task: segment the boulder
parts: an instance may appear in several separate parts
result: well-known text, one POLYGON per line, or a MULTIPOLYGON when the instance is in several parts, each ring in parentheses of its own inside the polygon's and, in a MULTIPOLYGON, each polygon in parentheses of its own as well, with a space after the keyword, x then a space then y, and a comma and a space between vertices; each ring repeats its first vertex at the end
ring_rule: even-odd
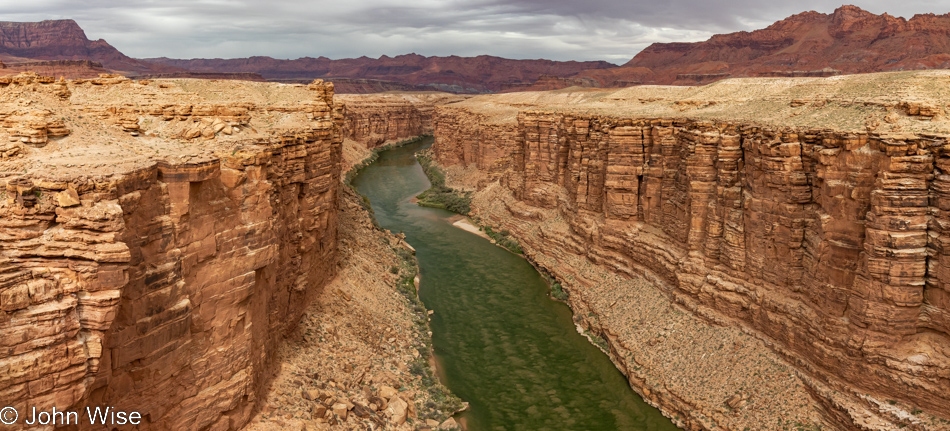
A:
POLYGON ((456 430, 460 429, 460 428, 459 424, 455 421, 455 419, 450 417, 439 425, 438 429, 441 430, 456 430))
POLYGON ((78 194, 75 189, 70 188, 60 192, 55 195, 57 201, 57 205, 61 207, 69 207, 76 206, 81 204, 78 194))
POLYGON ((397 395, 389 400, 389 405, 385 411, 390 418, 390 422, 398 426, 406 422, 409 404, 397 395))

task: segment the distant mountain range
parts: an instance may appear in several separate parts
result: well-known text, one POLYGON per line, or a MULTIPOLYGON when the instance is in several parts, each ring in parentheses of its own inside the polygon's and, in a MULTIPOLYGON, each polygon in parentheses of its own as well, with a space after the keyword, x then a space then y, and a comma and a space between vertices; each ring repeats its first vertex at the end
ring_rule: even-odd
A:
POLYGON ((236 59, 202 59, 180 60, 164 58, 153 58, 144 60, 154 64, 201 72, 255 72, 270 80, 282 80, 303 81, 319 78, 342 78, 351 79, 393 81, 414 86, 426 86, 430 89, 454 92, 494 92, 511 83, 532 83, 542 75, 565 77, 573 75, 585 70, 613 68, 617 65, 602 61, 589 61, 515 60, 484 55, 475 57, 430 57, 414 54, 393 57, 383 56, 377 59, 365 57, 333 60, 324 57, 283 60, 266 57, 255 57, 236 59))
POLYGON ((515 60, 489 56, 467 57, 428 57, 412 54, 374 59, 366 57, 351 59, 332 60, 324 57, 283 60, 263 56, 238 59, 201 59, 181 60, 164 58, 134 59, 123 54, 104 40, 91 41, 75 21, 66 19, 37 22, 0 22, 0 58, 8 74, 26 70, 35 70, 58 76, 87 77, 108 72, 141 77, 189 77, 307 82, 320 78, 338 81, 338 90, 358 92, 397 90, 436 90, 466 93, 494 92, 511 83, 531 84, 543 75, 564 77, 586 70, 612 68, 617 65, 601 61, 586 62, 539 60, 515 60))
POLYGON ((0 60, 10 67, 22 62, 33 62, 39 60, 87 60, 97 63, 103 67, 124 74, 140 74, 170 72, 171 68, 131 58, 123 54, 104 40, 100 39, 95 41, 89 40, 80 26, 74 20, 49 20, 38 22, 0 22, 0 60))
POLYGON ((131 76, 167 76, 304 82, 319 78, 335 81, 339 92, 364 92, 394 90, 436 90, 465 93, 554 89, 572 85, 610 87, 644 84, 699 84, 730 77, 761 76, 814 76, 915 69, 950 68, 950 15, 919 14, 910 19, 874 14, 853 6, 842 6, 830 14, 804 12, 779 21, 764 29, 715 36, 702 43, 656 43, 646 48, 621 67, 601 61, 514 60, 491 56, 463 57, 427 57, 415 54, 333 60, 323 57, 285 60, 263 57, 232 59, 174 59, 164 58, 134 59, 123 54, 103 40, 90 41, 74 20, 56 20, 28 23, 0 22, 0 57, 7 74, 34 68, 48 74, 80 77, 110 71, 131 76))
POLYGON ((713 36, 707 41, 695 43, 657 43, 649 46, 624 65, 621 69, 637 69, 642 73, 651 72, 650 79, 658 83, 688 83, 692 80, 720 79, 715 75, 736 76, 821 76, 840 73, 846 74, 950 67, 950 14, 940 15, 929 14, 917 15, 909 20, 884 14, 877 15, 853 6, 842 6, 830 14, 804 12, 777 22, 764 29, 713 36))

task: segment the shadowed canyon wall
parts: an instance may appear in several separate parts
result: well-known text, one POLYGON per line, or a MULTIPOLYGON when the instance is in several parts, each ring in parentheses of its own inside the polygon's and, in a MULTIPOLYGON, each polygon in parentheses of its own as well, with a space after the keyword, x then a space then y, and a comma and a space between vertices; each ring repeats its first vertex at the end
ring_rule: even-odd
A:
MULTIPOLYGON (((933 134, 882 135, 818 129, 767 127, 743 123, 577 114, 547 111, 521 111, 514 122, 489 121, 484 114, 461 108, 439 107, 436 122, 434 153, 441 165, 477 166, 485 175, 480 188, 497 179, 516 202, 505 202, 505 217, 494 217, 526 245, 526 253, 544 254, 564 263, 573 255, 626 276, 647 276, 676 303, 719 323, 745 325, 804 372, 860 395, 865 393, 918 406, 945 418, 950 416, 950 303, 948 239, 950 144, 944 136, 933 134), (563 219, 569 228, 561 231, 539 228, 552 218, 563 219)), ((561 263, 544 267, 561 280, 570 279, 580 270, 561 263)), ((831 420, 843 428, 858 428, 849 417, 831 420)), ((813 394, 833 411, 839 407, 819 393, 813 394)))
MULTIPOLYGON (((299 92, 295 106, 233 102, 240 108, 188 103, 187 99, 205 91, 194 87, 182 97, 178 86, 205 85, 197 81, 154 84, 118 80, 113 84, 69 82, 73 105, 45 96, 56 88, 38 82, 12 83, 0 96, 16 99, 20 90, 67 122, 65 134, 82 135, 82 141, 71 136, 49 144, 23 137, 24 146, 4 159, 5 169, 22 162, 16 170, 4 169, 0 203, 0 372, 0 404, 17 406, 23 419, 28 408, 78 410, 86 406, 107 406, 143 414, 141 429, 237 429, 247 422, 264 392, 280 335, 293 328, 310 300, 336 273, 342 118, 342 106, 333 103, 332 83, 280 89, 299 92), (102 166, 93 154, 105 140, 113 140, 103 162, 116 150, 140 161, 132 168, 102 166), (73 164, 55 166, 61 151, 72 145, 89 154, 78 171, 73 164), (124 103, 142 93, 153 101, 168 94, 181 102, 134 109, 124 103), (294 120, 298 125, 255 135, 261 117, 294 120), (168 142, 180 152, 203 150, 198 156, 163 149, 161 156, 149 156, 149 145, 167 145, 157 137, 167 132, 173 135, 168 142), (84 132, 83 114, 99 115, 95 128, 101 136, 84 132), (121 95, 115 104, 75 106, 91 100, 105 101, 108 95, 121 95)), ((212 88, 212 93, 237 94, 235 88, 212 88)), ((263 85, 250 90, 270 91, 263 85)))

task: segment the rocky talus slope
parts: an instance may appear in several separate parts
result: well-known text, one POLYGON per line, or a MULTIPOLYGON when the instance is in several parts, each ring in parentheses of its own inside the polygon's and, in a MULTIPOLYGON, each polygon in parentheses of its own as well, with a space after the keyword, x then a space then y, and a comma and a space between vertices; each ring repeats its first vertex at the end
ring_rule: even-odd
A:
MULTIPOLYGON (((302 318, 299 326, 282 344, 278 352, 280 366, 260 413, 253 418, 246 430, 325 429, 456 429, 455 421, 449 417, 459 405, 458 399, 448 395, 443 387, 424 372, 428 361, 428 314, 416 298, 414 278, 418 271, 410 248, 400 236, 379 229, 355 192, 344 187, 339 215, 340 259, 339 275, 315 299, 302 318)), ((350 168, 371 156, 371 152, 361 142, 344 140, 344 166, 350 168)))
POLYGON ((613 91, 575 91, 485 96, 438 108, 434 150, 438 161, 453 171, 474 166, 481 172, 474 212, 482 221, 512 231, 532 260, 565 284, 579 322, 607 339, 612 357, 637 390, 688 429, 796 429, 813 425, 838 429, 947 429, 950 422, 950 279, 947 252, 947 170, 950 165, 946 96, 950 91, 947 72, 919 72, 827 78, 731 80, 696 88, 644 87, 613 91))
POLYGON ((0 184, 0 387, 0 404, 24 408, 79 410, 86 406, 107 406, 143 414, 141 429, 237 429, 247 422, 262 398, 280 335, 294 328, 310 301, 337 272, 342 110, 334 101, 332 84, 291 85, 187 80, 133 81, 115 76, 60 82, 30 74, 0 81, 0 184))

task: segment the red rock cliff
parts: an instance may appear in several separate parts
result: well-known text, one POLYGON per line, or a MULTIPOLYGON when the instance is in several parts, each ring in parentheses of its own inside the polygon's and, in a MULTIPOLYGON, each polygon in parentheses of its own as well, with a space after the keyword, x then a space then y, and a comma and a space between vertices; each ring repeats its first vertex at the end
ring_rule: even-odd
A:
POLYGON ((342 111, 332 101, 332 85, 316 83, 308 87, 253 87, 260 94, 290 90, 299 104, 281 107, 267 100, 250 100, 234 86, 253 85, 182 81, 151 83, 117 79, 110 83, 68 82, 72 103, 60 102, 51 85, 34 82, 15 83, 0 91, 1 99, 25 97, 66 119, 68 136, 24 146, 1 161, 4 167, 0 205, 0 314, 0 404, 17 406, 23 418, 27 407, 76 411, 86 406, 107 406, 143 414, 141 429, 239 429, 249 419, 263 393, 280 335, 295 325, 309 300, 335 274, 337 255, 337 212, 339 204, 342 111), (201 145, 161 128, 205 125, 192 115, 207 121, 201 145), (160 102, 129 117, 116 107, 147 99, 160 102), (232 98, 228 108, 192 103, 222 94, 232 98), (90 105, 103 119, 88 123, 90 105), (191 92, 183 97, 176 88, 191 85, 191 92), (280 122, 261 135, 251 128, 265 128, 280 122), (114 126, 107 119, 123 116, 114 126))
MULTIPOLYGON (((572 113, 570 108, 554 111, 524 110, 513 122, 490 119, 486 114, 462 108, 440 107, 437 117, 434 152, 442 165, 476 166, 515 198, 488 218, 511 230, 525 244, 527 252, 561 280, 575 280, 575 289, 595 291, 596 284, 583 284, 585 268, 571 265, 573 256, 623 275, 650 279, 675 302, 697 313, 751 329, 807 374, 861 398, 869 393, 950 418, 950 258, 946 249, 950 157, 950 143, 944 135, 928 134, 887 135, 802 127, 776 127, 737 122, 572 113), (567 223, 563 231, 555 228, 555 219, 567 223)), ((667 391, 665 404, 683 406, 691 428, 713 427, 688 394, 667 391)), ((858 428, 862 420, 851 418, 834 398, 815 389, 815 397, 825 403, 830 422, 841 428, 858 428)), ((628 329, 613 327, 606 333, 619 333, 628 329)))
POLYGON ((649 46, 624 65, 633 77, 643 76, 638 70, 648 69, 654 74, 645 82, 662 84, 679 83, 690 85, 700 81, 745 76, 805 76, 809 73, 863 73, 884 71, 946 68, 950 63, 950 15, 922 14, 906 19, 885 14, 877 15, 849 5, 840 7, 831 14, 804 12, 779 21, 764 29, 716 35, 704 42, 688 43, 656 43, 649 46))
MULTIPOLYGON (((88 60, 100 63, 107 68, 132 74, 162 71, 173 71, 178 69, 171 67, 156 65, 131 58, 123 54, 104 40, 100 39, 95 41, 89 40, 76 22, 70 19, 63 20, 47 20, 39 22, 0 22, 0 57, 6 62, 18 62, 26 60, 88 60)), ((69 73, 69 69, 63 69, 64 73, 69 73)))
POLYGON ((432 135, 434 128, 433 118, 436 106, 464 99, 464 96, 458 96, 445 93, 397 93, 393 94, 359 95, 336 96, 336 100, 346 103, 343 129, 344 137, 361 143, 368 148, 374 148, 388 142, 424 135, 432 135))

